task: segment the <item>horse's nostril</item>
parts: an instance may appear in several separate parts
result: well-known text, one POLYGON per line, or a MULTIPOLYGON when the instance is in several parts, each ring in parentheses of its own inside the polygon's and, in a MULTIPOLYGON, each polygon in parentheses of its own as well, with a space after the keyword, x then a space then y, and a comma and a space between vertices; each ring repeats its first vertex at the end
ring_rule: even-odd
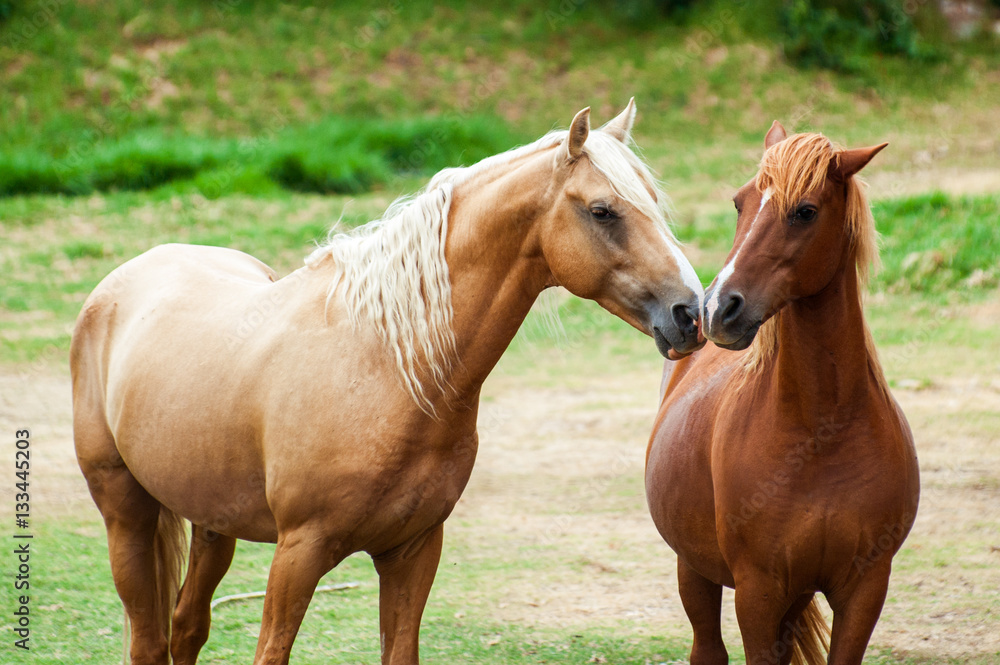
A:
POLYGON ((729 295, 722 313, 722 321, 723 325, 727 325, 737 319, 742 312, 745 302, 741 294, 735 292, 729 295))
POLYGON ((683 303, 677 303, 671 309, 672 318, 677 327, 682 333, 687 334, 695 332, 697 328, 696 322, 698 317, 698 313, 697 308, 683 303))

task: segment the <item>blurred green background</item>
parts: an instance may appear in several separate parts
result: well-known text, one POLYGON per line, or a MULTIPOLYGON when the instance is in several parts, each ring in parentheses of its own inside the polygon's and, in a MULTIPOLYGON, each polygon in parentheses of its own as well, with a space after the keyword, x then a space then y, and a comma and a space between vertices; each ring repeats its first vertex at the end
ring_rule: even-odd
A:
MULTIPOLYGON (((903 552, 885 622, 892 637, 871 648, 867 663, 1000 663, 973 636, 997 631, 997 524, 996 409, 1000 260, 1000 11, 995 0, 970 3, 978 10, 962 16, 935 0, 789 0, 737 1, 574 0, 479 2, 188 0, 0 0, 0 383, 0 421, 21 421, 26 396, 47 385, 39 408, 69 460, 70 421, 66 357, 73 320, 93 286, 119 264, 164 241, 232 246, 258 256, 283 273, 295 268, 336 221, 352 226, 377 217, 398 196, 416 190, 438 169, 472 162, 536 138, 591 105, 595 125, 610 119, 635 95, 639 110, 635 138, 674 200, 674 227, 705 284, 718 272, 733 241, 732 193, 755 173, 767 127, 778 118, 792 131, 820 131, 848 147, 891 142, 867 169, 885 267, 872 285, 868 314, 891 384, 905 393, 926 470, 924 517, 903 552), (971 656, 937 638, 923 651, 892 652, 901 625, 916 633, 955 632, 971 656), (954 518, 964 505, 976 528, 954 518)), ((480 517, 475 508, 493 498, 484 482, 445 550, 457 568, 443 567, 425 620, 424 646, 430 662, 523 663, 563 662, 682 663, 689 645, 686 624, 621 626, 597 616, 571 628, 501 623, 492 609, 509 585, 546 579, 551 588, 597 574, 559 538, 544 546, 497 527, 497 514, 480 517)), ((103 529, 81 486, 71 503, 40 521, 39 540, 56 563, 39 576, 39 646, 26 663, 103 662, 120 654, 120 608, 107 567, 103 529)), ((510 384, 535 390, 584 386, 603 397, 605 375, 634 390, 638 405, 654 392, 660 360, 649 340, 589 302, 556 298, 561 325, 532 315, 498 369, 486 404, 510 384)), ((303 662, 374 662, 378 657, 374 572, 354 557, 334 573, 364 582, 358 591, 319 599, 295 651, 303 662)), ((645 519, 640 471, 623 477, 617 505, 602 491, 592 511, 572 503, 572 491, 546 477, 517 500, 519 515, 541 510, 580 520, 579 551, 597 557, 591 525, 610 509, 645 519)), ((205 662, 249 660, 260 605, 247 604, 221 614, 205 662)), ((269 547, 243 545, 224 592, 258 589, 266 581, 269 547)), ((673 574, 649 525, 656 546, 622 553, 623 570, 640 560, 664 580, 673 574)), ((627 444, 640 453, 649 424, 628 412, 627 444)), ((600 404, 575 417, 608 420, 617 407, 600 404)), ((621 542, 612 528, 600 536, 602 553, 621 542)), ((519 487, 522 476, 501 476, 495 487, 519 487)))

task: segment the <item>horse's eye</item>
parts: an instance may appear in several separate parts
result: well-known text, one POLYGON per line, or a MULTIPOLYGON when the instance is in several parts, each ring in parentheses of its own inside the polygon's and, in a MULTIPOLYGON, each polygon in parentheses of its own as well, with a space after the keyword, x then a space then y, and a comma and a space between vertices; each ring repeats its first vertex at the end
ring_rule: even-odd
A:
POLYGON ((797 208, 794 213, 793 222, 804 223, 809 223, 815 220, 818 212, 815 206, 810 205, 802 205, 797 208))
POLYGON ((594 219, 603 223, 607 223, 617 218, 616 215, 606 205, 595 205, 590 208, 590 212, 594 219))
POLYGON ((734 202, 734 206, 739 216, 740 213, 741 215, 741 206, 735 200, 734 202))

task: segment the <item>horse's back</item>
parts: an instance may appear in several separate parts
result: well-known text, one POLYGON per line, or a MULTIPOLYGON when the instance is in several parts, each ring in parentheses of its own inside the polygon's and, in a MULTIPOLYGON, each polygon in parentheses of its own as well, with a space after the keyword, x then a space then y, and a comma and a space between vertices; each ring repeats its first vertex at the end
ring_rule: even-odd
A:
POLYGON ((101 314, 110 314, 109 307, 116 310, 116 316, 142 315, 142 308, 155 308, 163 297, 169 297, 188 286, 196 286, 202 289, 225 283, 255 285, 274 281, 277 277, 274 271, 254 257, 232 249, 182 244, 168 244, 155 247, 119 266, 100 282, 85 302, 74 333, 74 337, 91 334, 91 328, 100 326, 101 314))

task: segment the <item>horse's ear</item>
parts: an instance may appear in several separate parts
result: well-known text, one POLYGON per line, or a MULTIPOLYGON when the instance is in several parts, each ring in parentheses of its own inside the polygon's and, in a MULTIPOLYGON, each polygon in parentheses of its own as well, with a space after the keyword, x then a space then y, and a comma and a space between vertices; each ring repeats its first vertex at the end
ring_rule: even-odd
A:
POLYGON ((845 180, 862 170, 875 156, 889 144, 887 142, 876 146, 844 150, 836 153, 831 163, 831 167, 835 175, 845 180))
POLYGON ((631 138, 631 131, 636 115, 636 108, 633 96, 629 102, 625 109, 616 117, 600 128, 601 131, 610 135, 623 143, 629 143, 631 138))
POLYGON ((563 156, 566 161, 571 161, 575 160, 582 154, 584 144, 589 136, 590 128, 589 118, 590 112, 590 107, 587 107, 576 114, 572 122, 567 136, 562 145, 563 156))
POLYGON ((787 134, 783 126, 775 119, 765 137, 765 149, 768 149, 787 138, 787 134))

